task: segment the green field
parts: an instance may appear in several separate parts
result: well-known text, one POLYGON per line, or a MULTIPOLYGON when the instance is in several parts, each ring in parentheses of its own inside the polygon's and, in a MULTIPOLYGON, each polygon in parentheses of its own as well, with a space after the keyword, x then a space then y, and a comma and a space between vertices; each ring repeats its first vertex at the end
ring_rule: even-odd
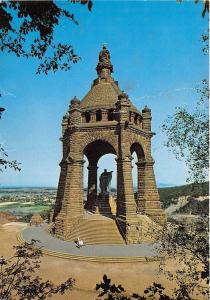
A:
POLYGON ((25 205, 20 203, 11 203, 13 204, 9 204, 1 205, 0 207, 0 211, 6 211, 11 213, 15 215, 25 215, 37 213, 42 213, 50 210, 53 207, 50 205, 38 205, 34 204, 28 205, 30 204, 25 205))
MULTIPOLYGON (((49 189, 45 188, 30 188, 14 189, 0 189, 0 211, 6 211, 11 213, 17 216, 25 216, 30 215, 36 213, 45 213, 53 208, 52 199, 56 200, 55 199, 56 195, 56 190, 49 189), (45 200, 47 196, 48 200, 46 203, 45 200), (27 201, 24 197, 27 196, 27 201)), ((197 184, 191 184, 180 186, 175 187, 159 188, 160 199, 163 205, 164 209, 172 204, 176 204, 180 196, 205 196, 209 194, 209 182, 197 184)))

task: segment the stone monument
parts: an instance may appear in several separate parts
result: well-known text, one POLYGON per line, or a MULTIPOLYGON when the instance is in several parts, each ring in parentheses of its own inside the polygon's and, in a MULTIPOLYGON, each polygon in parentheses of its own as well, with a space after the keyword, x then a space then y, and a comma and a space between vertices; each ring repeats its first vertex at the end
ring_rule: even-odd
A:
POLYGON ((110 189, 110 185, 112 177, 112 175, 113 171, 109 172, 107 172, 107 169, 104 169, 104 172, 101 174, 99 179, 100 183, 101 194, 105 194, 109 193, 110 189))
MULTIPOLYGON (((151 129, 151 110, 146 106, 141 112, 134 106, 126 93, 121 90, 117 82, 112 78, 113 68, 110 58, 110 54, 105 45, 99 55, 99 61, 96 68, 98 77, 93 82, 90 90, 81 101, 75 97, 71 100, 68 112, 63 118, 62 127, 63 158, 60 164, 61 169, 56 202, 54 211, 55 233, 57 237, 67 240, 74 229, 84 218, 86 209, 93 211, 95 204, 101 197, 97 190, 97 177, 98 161, 104 155, 110 153, 116 155, 117 173, 116 225, 127 244, 139 242, 139 234, 136 229, 143 225, 139 221, 140 215, 145 215, 159 224, 163 224, 165 220, 165 215, 161 206, 153 169, 154 161, 151 155, 151 139, 154 134, 151 129), (137 198, 134 197, 132 174, 132 166, 131 162, 133 152, 137 154, 138 182, 137 198), (88 186, 86 207, 84 209, 83 198, 83 172, 84 154, 88 160, 88 186)), ((101 193, 107 193, 109 184, 105 183, 105 179, 101 184, 101 193)))

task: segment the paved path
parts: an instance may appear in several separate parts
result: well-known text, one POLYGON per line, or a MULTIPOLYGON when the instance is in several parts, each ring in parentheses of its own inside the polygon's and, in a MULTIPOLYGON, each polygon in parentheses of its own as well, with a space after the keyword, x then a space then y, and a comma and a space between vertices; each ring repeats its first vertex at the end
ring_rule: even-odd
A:
POLYGON ((87 245, 79 249, 76 246, 74 242, 64 241, 54 237, 47 232, 47 224, 39 226, 29 226, 21 232, 22 237, 25 241, 30 242, 32 238, 40 241, 36 244, 48 250, 60 252, 69 254, 74 255, 93 256, 100 257, 100 256, 105 257, 134 257, 138 256, 145 257, 153 257, 157 255, 154 245, 145 244, 121 245, 87 245))

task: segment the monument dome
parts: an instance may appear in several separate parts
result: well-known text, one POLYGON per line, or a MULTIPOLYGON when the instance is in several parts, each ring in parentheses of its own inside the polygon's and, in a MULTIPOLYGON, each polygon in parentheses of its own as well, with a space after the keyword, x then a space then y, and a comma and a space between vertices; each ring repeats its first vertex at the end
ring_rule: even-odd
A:
MULTIPOLYGON (((94 80, 90 90, 84 97, 81 101, 80 107, 82 111, 97 109, 116 109, 116 100, 123 91, 119 87, 118 82, 111 77, 111 73, 113 73, 113 68, 111 63, 109 51, 107 49, 104 45, 103 48, 99 55, 99 60, 98 64, 96 68, 98 76, 98 78, 94 80)), ((131 102, 130 101, 131 106, 131 110, 135 112, 140 113, 131 102)))

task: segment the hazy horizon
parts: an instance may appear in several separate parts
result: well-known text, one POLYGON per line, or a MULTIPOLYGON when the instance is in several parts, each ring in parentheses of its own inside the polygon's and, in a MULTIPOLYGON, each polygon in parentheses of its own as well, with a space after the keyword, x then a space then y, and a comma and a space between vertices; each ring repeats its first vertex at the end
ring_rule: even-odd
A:
MULTIPOLYGON (((0 183, 0 189, 5 189, 3 188, 8 189, 6 188, 11 189, 22 189, 20 188, 25 189, 23 188, 31 189, 29 188, 33 189, 34 187, 34 189, 38 188, 37 189, 41 188, 46 189, 57 189, 57 186, 46 186, 42 185, 44 186, 30 185, 1 185, 0 183)), ((177 185, 175 184, 160 183, 156 185, 158 186, 157 187, 161 188, 162 187, 172 187, 184 185, 190 184, 190 183, 177 185)), ((116 187, 112 186, 111 189, 116 189, 116 187)), ((137 189, 137 186, 134 186, 134 189, 137 189)), ((87 187, 84 187, 84 189, 87 189, 87 187)))

